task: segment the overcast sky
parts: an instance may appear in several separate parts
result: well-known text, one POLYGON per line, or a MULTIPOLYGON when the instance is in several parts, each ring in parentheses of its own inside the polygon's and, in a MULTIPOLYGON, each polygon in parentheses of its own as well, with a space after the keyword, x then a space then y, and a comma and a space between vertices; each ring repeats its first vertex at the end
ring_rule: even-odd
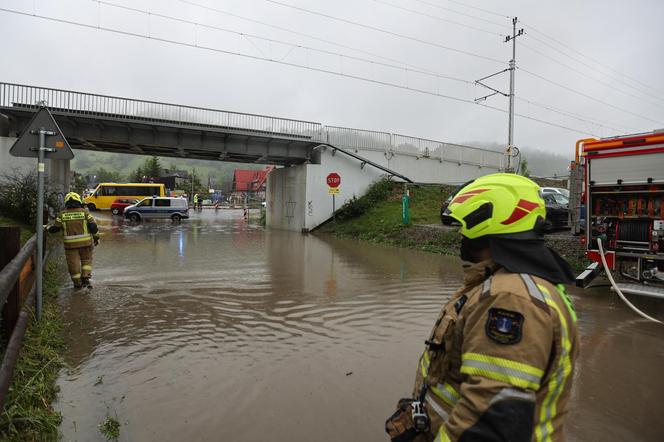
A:
MULTIPOLYGON (((280 4, 266 0, 107 0, 0 0, 0 8, 27 12, 29 16, 0 11, 0 28, 3 42, 0 81, 278 116, 416 136, 450 142, 507 142, 507 113, 431 94, 447 95, 470 101, 491 92, 475 85, 417 72, 428 72, 471 81, 505 69, 511 56, 511 45, 502 41, 511 28, 510 16, 517 15, 526 34, 517 38, 516 112, 586 133, 579 133, 517 117, 515 125, 515 144, 570 155, 576 140, 591 134, 605 136, 664 128, 664 0, 559 0, 555 1, 509 0, 502 1, 480 0, 278 0, 280 4), (392 86, 195 47, 199 45, 387 83, 392 86), (407 39, 283 6, 291 5, 411 37, 407 39), (43 19, 38 15, 142 35, 151 39, 43 19), (126 5, 152 14, 116 8, 109 4, 126 5), (240 34, 249 34, 301 46, 296 47, 240 34), (358 59, 409 67, 408 71, 358 59), (175 17, 201 25, 172 20, 158 15, 175 17), (565 116, 541 106, 574 114, 565 116), (159 41, 154 38, 178 41, 183 45, 159 41), (605 127, 578 118, 601 122, 605 127)), ((507 92, 509 85, 507 72, 486 81, 490 86, 507 92)), ((495 95, 483 103, 507 111, 509 99, 495 95)))

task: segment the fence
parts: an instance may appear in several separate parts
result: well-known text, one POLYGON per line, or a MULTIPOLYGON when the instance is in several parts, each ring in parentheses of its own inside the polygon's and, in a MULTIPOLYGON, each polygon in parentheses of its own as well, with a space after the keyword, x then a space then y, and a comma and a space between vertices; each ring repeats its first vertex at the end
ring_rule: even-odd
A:
POLYGON ((6 83, 0 83, 0 107, 15 109, 36 110, 37 103, 45 101, 54 114, 88 116, 130 121, 166 123, 170 125, 215 127, 236 131, 247 131, 324 143, 347 149, 383 151, 387 153, 415 156, 491 168, 498 170, 503 168, 503 153, 474 147, 390 133, 335 126, 324 126, 320 123, 196 107, 55 89, 6 83))
POLYGON ((36 296, 36 252, 37 238, 34 234, 21 249, 19 247, 20 227, 0 227, 0 247, 2 251, 0 265, 3 266, 0 272, 0 303, 3 307, 2 312, 2 325, 3 333, 10 336, 0 368, 0 410, 3 410, 26 329, 31 316, 36 296))

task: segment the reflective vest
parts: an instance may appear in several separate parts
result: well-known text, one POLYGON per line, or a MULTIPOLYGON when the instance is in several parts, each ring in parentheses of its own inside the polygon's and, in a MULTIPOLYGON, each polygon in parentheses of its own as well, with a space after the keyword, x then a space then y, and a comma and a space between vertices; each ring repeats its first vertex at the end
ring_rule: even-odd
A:
POLYGON ((500 435, 510 434, 510 441, 563 441, 563 424, 571 392, 573 366, 578 353, 576 314, 564 287, 530 275, 511 273, 488 260, 465 269, 465 284, 443 308, 435 324, 419 362, 414 391, 414 397, 423 396, 431 421, 431 431, 416 440, 455 441, 498 440, 500 435))
POLYGON ((93 245, 93 237, 88 230, 88 223, 94 223, 95 221, 88 211, 82 208, 70 208, 59 213, 55 220, 54 225, 63 229, 63 241, 65 249, 70 249, 84 247, 88 247, 93 245))

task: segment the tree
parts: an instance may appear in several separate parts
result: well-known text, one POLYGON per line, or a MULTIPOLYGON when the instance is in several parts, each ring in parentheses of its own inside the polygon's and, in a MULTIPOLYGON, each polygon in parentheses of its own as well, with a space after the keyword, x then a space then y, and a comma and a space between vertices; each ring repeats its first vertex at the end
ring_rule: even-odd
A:
POLYGON ((520 161, 519 168, 519 174, 525 177, 530 177, 531 173, 531 172, 528 168, 528 162, 526 158, 522 157, 520 161))
POLYGON ((77 173, 74 172, 72 181, 70 186, 72 190, 73 191, 79 193, 81 196, 85 189, 86 189, 87 185, 85 177, 81 174, 77 173))
POLYGON ((123 178, 120 172, 116 170, 108 170, 103 167, 99 167, 93 174, 96 175, 96 182, 100 183, 105 182, 122 182, 123 178))
POLYGON ((162 173, 162 169, 161 164, 158 157, 154 156, 153 157, 146 159, 143 168, 144 175, 149 179, 155 179, 160 178, 162 173))
POLYGON ((138 183, 143 182, 144 172, 143 173, 143 168, 139 165, 130 175, 130 179, 132 182, 136 182, 138 183))

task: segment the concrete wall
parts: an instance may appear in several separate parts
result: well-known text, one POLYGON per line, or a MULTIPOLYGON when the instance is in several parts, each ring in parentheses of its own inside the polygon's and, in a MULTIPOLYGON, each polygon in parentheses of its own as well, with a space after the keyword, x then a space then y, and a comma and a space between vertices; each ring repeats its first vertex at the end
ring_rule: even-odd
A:
MULTIPOLYGON (((340 152, 333 153, 333 148, 320 147, 320 164, 309 164, 277 169, 268 175, 267 188, 267 212, 266 225, 271 228, 299 231, 308 231, 314 229, 333 215, 333 204, 332 197, 328 192, 326 178, 329 173, 336 172, 341 176, 340 192, 335 197, 335 208, 339 209, 343 204, 354 196, 359 197, 363 195, 371 184, 387 174, 383 171, 365 163, 363 168, 361 162, 340 152)), ((498 172, 496 168, 471 164, 400 154, 388 154, 384 151, 361 149, 353 152, 367 159, 402 174, 416 182, 427 183, 458 184, 483 175, 498 172)))
POLYGON ((328 194, 328 187, 325 179, 330 172, 337 172, 341 177, 341 183, 338 194, 334 196, 336 209, 340 208, 345 202, 354 196, 358 197, 362 196, 370 185, 384 175, 383 171, 366 164, 363 169, 360 162, 353 158, 342 154, 338 152, 332 156, 332 149, 321 150, 321 165, 306 165, 306 204, 304 216, 304 229, 311 230, 330 218, 333 213, 332 209, 333 205, 332 196, 328 194))
POLYGON ((307 165, 302 165, 274 169, 268 176, 267 182, 266 203, 266 225, 273 228, 296 231, 300 231, 305 227, 306 183, 307 165))

